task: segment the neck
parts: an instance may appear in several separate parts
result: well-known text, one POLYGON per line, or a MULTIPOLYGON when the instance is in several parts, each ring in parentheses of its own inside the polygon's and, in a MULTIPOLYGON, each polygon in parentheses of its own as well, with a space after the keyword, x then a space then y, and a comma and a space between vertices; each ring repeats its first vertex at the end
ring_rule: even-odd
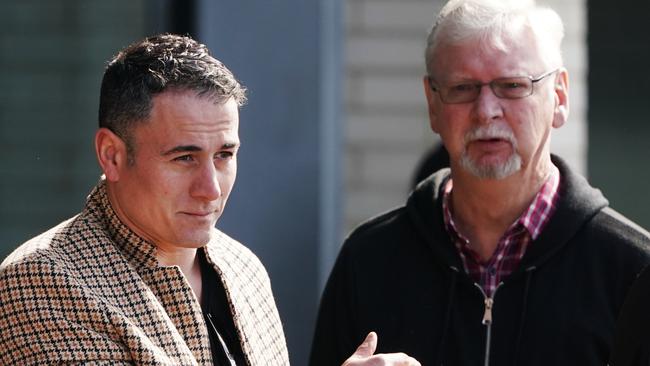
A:
POLYGON ((453 189, 451 199, 451 204, 454 220, 460 233, 469 240, 473 248, 479 255, 482 261, 486 261, 492 256, 500 239, 511 225, 528 207, 547 178, 550 171, 550 160, 549 165, 534 171, 523 169, 504 179, 480 179, 461 169, 452 169, 453 189))
POLYGON ((156 256, 160 266, 179 266, 184 273, 199 265, 199 259, 196 248, 179 248, 177 247, 169 248, 162 246, 157 246, 156 256))

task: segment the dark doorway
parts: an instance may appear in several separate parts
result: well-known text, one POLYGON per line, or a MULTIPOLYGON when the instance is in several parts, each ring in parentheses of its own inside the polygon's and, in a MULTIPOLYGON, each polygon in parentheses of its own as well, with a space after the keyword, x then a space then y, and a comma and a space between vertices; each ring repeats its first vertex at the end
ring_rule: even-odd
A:
POLYGON ((650 10, 650 3, 643 1, 630 1, 619 3, 603 0, 592 0, 588 2, 589 93, 589 107, 588 118, 589 142, 588 169, 590 181, 602 190, 610 201, 610 205, 644 227, 650 227, 650 199, 649 188, 650 172, 647 161, 650 157, 650 84, 650 34, 647 29, 647 15, 650 10))

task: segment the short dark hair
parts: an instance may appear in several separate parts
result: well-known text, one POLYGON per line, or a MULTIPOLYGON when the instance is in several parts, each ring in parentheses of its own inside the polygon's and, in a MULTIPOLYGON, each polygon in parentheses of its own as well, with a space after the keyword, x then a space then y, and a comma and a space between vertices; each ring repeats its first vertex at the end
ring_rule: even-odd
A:
POLYGON ((231 71, 220 61, 211 56, 206 46, 189 37, 170 34, 163 34, 150 37, 135 43, 122 50, 108 63, 102 80, 99 107, 99 126, 107 128, 124 140, 127 146, 129 161, 133 161, 134 144, 132 140, 132 131, 134 126, 148 118, 152 108, 152 97, 169 90, 188 90, 195 91, 197 95, 213 99, 217 103, 223 103, 233 98, 240 107, 246 102, 246 90, 235 78, 231 71))

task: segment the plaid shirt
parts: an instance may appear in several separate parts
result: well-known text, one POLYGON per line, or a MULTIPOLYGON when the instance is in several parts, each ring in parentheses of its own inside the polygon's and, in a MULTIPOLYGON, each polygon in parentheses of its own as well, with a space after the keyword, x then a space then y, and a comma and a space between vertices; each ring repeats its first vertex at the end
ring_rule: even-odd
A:
MULTIPOLYGON (((92 364, 131 365, 212 365, 209 339, 201 308, 187 280, 177 266, 162 267, 158 265, 155 246, 139 237, 118 219, 110 205, 103 181, 91 194, 82 213, 22 245, 0 265, 0 365, 92 364)), ((259 260, 244 246, 215 229, 208 244, 203 248, 207 259, 223 282, 236 330, 248 365, 288 365, 289 361, 281 322, 276 309, 268 277, 259 260)))
POLYGON ((530 242, 538 237, 554 211, 557 202, 560 178, 558 169, 553 164, 551 173, 527 209, 508 229, 500 239, 492 256, 487 261, 482 262, 477 252, 473 250, 469 241, 458 231, 451 212, 450 201, 453 185, 451 177, 444 187, 443 200, 443 206, 445 226, 453 241, 461 258, 465 270, 475 282, 479 284, 487 296, 491 297, 499 284, 517 268, 523 257, 530 242))

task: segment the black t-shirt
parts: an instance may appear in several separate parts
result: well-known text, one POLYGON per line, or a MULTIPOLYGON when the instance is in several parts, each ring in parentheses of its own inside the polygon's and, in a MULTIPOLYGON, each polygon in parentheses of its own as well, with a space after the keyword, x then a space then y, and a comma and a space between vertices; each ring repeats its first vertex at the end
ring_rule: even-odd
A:
POLYGON ((233 321, 229 303, 227 300, 225 290, 221 280, 217 275, 213 267, 208 263, 203 250, 199 250, 202 280, 203 297, 201 305, 203 312, 210 339, 213 361, 215 365, 226 366, 230 366, 231 362, 227 354, 229 352, 236 365, 246 365, 245 360, 238 335, 233 321), (227 350, 224 349, 224 343, 227 348, 227 350))

